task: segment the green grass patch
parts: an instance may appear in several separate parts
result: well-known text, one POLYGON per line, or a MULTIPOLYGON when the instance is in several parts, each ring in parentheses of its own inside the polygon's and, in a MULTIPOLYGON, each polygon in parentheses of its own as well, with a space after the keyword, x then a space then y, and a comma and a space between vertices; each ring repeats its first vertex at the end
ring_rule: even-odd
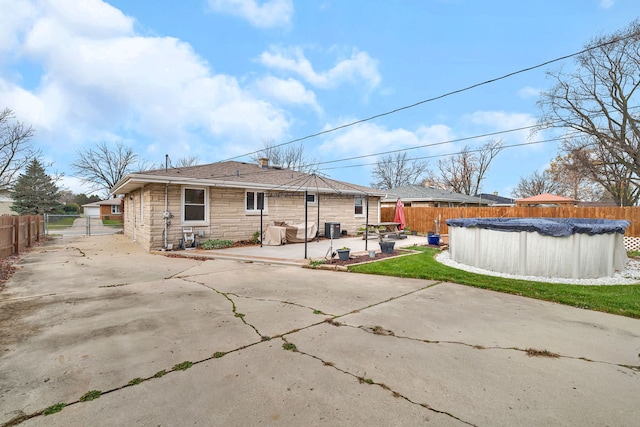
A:
POLYGON ((223 357, 226 353, 224 352, 216 352, 213 354, 213 358, 219 358, 223 357))
POLYGON ((140 384, 141 382, 142 384, 143 379, 139 377, 137 377, 129 381, 128 385, 132 385, 131 386, 140 384))
POLYGON ((292 343, 286 342, 284 344, 283 342, 282 348, 285 350, 292 351, 296 351, 297 349, 296 345, 292 343))
POLYGON ((94 400, 100 397, 101 395, 101 391, 97 390, 91 390, 79 398, 79 401, 84 402, 94 400))
POLYGON ((627 253, 629 257, 640 257, 640 251, 628 251, 627 253))
POLYGON ((635 318, 640 318, 640 285, 608 285, 604 286, 561 284, 518 280, 472 273, 446 266, 436 261, 434 257, 440 251, 436 249, 424 247, 413 247, 409 248, 422 253, 402 257, 392 258, 373 263, 350 266, 349 270, 354 272, 361 273, 452 282, 464 285, 564 304, 576 307, 610 313, 635 318))
POLYGON ((103 225, 108 226, 121 226, 123 225, 122 221, 121 221, 117 219, 103 219, 102 221, 103 225))
POLYGON ((212 239, 208 239, 200 244, 201 248, 206 250, 215 249, 221 249, 230 247, 234 245, 234 242, 230 240, 212 239))
POLYGON ((66 408, 66 403, 58 403, 47 408, 43 411, 43 415, 49 415, 60 412, 65 406, 66 408))
POLYGON ((173 370, 185 370, 190 368, 191 366, 192 368, 193 363, 189 361, 187 361, 174 365, 173 370))
POLYGON ((59 217, 51 215, 48 219, 48 227, 59 228, 63 228, 70 227, 79 216, 63 216, 59 217))
POLYGON ((167 373, 166 370, 162 370, 158 371, 156 374, 155 373, 153 377, 156 378, 160 378, 162 377, 167 373))

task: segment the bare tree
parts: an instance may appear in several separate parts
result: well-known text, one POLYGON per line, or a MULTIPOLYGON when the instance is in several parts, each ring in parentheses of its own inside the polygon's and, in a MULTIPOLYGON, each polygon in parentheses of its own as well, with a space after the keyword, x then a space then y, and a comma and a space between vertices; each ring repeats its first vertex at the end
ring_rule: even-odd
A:
POLYGON ((187 156, 179 159, 176 163, 175 167, 186 167, 195 166, 199 164, 200 163, 200 159, 196 156, 187 156))
POLYGON ((594 180, 599 183, 617 200, 625 205, 639 203, 636 190, 640 177, 640 113, 637 109, 640 99, 640 21, 636 20, 625 29, 611 35, 596 38, 586 45, 587 50, 576 57, 576 68, 573 72, 550 71, 546 74, 555 84, 542 94, 538 104, 542 112, 538 129, 559 128, 572 130, 576 137, 562 146, 566 154, 578 153, 575 158, 584 161, 580 166, 583 171, 587 171, 594 180))
POLYGON ((551 179, 557 186, 557 194, 582 201, 601 201, 605 199, 606 192, 603 186, 594 180, 590 175, 590 171, 585 171, 576 157, 576 152, 563 155, 558 155, 551 163, 549 167, 545 172, 549 174, 551 179))
POLYGON ((280 166, 284 168, 309 173, 314 173, 317 169, 317 160, 307 158, 304 152, 304 148, 303 144, 295 145, 277 146, 273 140, 267 140, 263 142, 264 148, 252 156, 252 160, 256 162, 261 158, 268 158, 271 164, 280 166))
POLYGON ((512 196, 516 198, 523 198, 549 193, 557 194, 559 192, 560 186, 553 178, 553 177, 548 169, 541 173, 537 171, 532 174, 528 177, 521 177, 516 187, 512 192, 512 196))
POLYGON ((501 140, 490 140, 475 150, 471 150, 470 146, 465 146, 460 153, 438 161, 439 177, 432 173, 429 177, 429 179, 433 185, 444 189, 463 194, 470 195, 474 195, 480 193, 482 182, 485 178, 492 161, 503 148, 503 144, 501 140))
POLYGON ((107 195, 111 188, 127 174, 139 170, 144 169, 145 162, 140 160, 139 156, 133 152, 131 148, 126 146, 121 142, 117 142, 113 148, 109 147, 106 142, 101 142, 94 149, 90 149, 79 150, 76 160, 71 164, 76 176, 88 183, 93 184, 94 190, 103 190, 107 195))
POLYGON ((605 191, 609 198, 616 202, 619 206, 630 206, 637 205, 640 198, 640 188, 637 184, 637 176, 634 170, 621 163, 617 162, 616 158, 606 149, 598 144, 588 145, 578 141, 572 140, 567 140, 563 145, 566 151, 571 153, 572 158, 575 159, 576 167, 580 173, 587 177, 592 181, 599 184, 605 191))
POLYGON ((372 174, 375 181, 371 183, 371 187, 382 189, 392 189, 397 187, 419 183, 423 178, 428 169, 428 163, 423 161, 413 160, 407 159, 407 152, 398 152, 400 153, 391 154, 384 156, 377 162, 372 174))
POLYGON ((14 185, 20 173, 32 160, 37 159, 41 156, 41 152, 32 148, 30 140, 34 133, 33 128, 15 120, 15 116, 11 109, 5 108, 0 114, 0 190, 8 190, 14 185))

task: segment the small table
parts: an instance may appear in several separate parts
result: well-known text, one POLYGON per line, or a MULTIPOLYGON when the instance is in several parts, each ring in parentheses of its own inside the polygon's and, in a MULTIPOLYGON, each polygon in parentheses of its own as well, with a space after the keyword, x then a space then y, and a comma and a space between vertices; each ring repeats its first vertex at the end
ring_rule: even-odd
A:
POLYGON ((402 224, 395 222, 382 222, 378 223, 369 223, 365 224, 367 234, 376 236, 382 241, 383 238, 388 237, 392 235, 396 237, 396 238, 400 238, 400 230, 397 228, 402 224))

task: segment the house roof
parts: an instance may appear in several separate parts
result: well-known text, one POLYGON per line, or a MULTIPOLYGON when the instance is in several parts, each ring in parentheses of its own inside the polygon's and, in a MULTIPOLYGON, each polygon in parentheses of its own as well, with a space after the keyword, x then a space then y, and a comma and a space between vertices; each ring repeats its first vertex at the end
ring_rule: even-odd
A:
POLYGON ((516 199, 500 196, 496 194, 484 193, 480 194, 476 194, 474 197, 478 198, 484 201, 488 201, 494 204, 501 204, 505 205, 510 204, 514 204, 516 199))
POLYGON ((108 199, 100 201, 90 203, 81 205, 83 208, 90 207, 98 207, 104 205, 119 205, 123 202, 121 198, 110 198, 112 199, 108 199))
POLYGON ((258 189, 286 192, 300 192, 307 191, 321 193, 331 193, 361 195, 370 195, 383 197, 387 192, 366 187, 335 180, 315 174, 311 174, 272 166, 261 166, 257 164, 233 161, 227 161, 195 166, 152 170, 128 174, 111 189, 112 194, 126 194, 149 183, 162 183, 178 185, 186 185, 209 186, 258 189))
MULTIPOLYGON (((386 202, 395 202, 399 198, 406 202, 422 201, 431 202, 441 202, 461 204, 468 203, 477 205, 483 202, 475 197, 449 191, 420 185, 408 185, 394 188, 388 191, 388 196, 381 201, 386 202)), ((486 201, 484 204, 488 204, 486 201)))
POLYGON ((517 205, 524 205, 547 204, 574 204, 578 202, 578 201, 570 198, 547 193, 542 194, 526 198, 519 199, 515 200, 517 205))

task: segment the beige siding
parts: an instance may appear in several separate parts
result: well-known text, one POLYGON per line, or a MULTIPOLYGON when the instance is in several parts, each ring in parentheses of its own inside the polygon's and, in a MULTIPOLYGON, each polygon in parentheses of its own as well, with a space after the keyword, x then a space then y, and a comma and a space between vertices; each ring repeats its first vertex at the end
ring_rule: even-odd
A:
MULTIPOLYGON (((209 216, 207 225, 193 227, 195 233, 203 233, 200 241, 212 238, 238 241, 251 239, 254 233, 260 231, 260 215, 245 213, 245 189, 209 187, 209 216)), ((143 218, 140 218, 141 192, 137 190, 125 196, 125 206, 124 235, 135 241, 146 250, 156 250, 164 247, 164 224, 163 213, 165 209, 165 184, 150 184, 144 187, 142 199, 144 203, 143 218)), ((354 211, 354 198, 334 195, 320 195, 319 201, 308 206, 308 222, 318 222, 318 208, 320 212, 320 223, 317 228, 322 236, 325 222, 340 222, 342 230, 346 230, 350 234, 355 234, 356 230, 364 224, 366 216, 355 216, 354 211)), ((293 196, 273 193, 267 199, 267 209, 263 214, 263 226, 265 230, 270 221, 284 221, 290 223, 300 223, 304 221, 304 198, 302 194, 293 196)), ((173 216, 169 221, 167 241, 177 247, 182 236, 181 209, 181 186, 173 185, 168 187, 168 210, 173 216)), ((370 198, 370 222, 378 222, 379 198, 370 198)))

